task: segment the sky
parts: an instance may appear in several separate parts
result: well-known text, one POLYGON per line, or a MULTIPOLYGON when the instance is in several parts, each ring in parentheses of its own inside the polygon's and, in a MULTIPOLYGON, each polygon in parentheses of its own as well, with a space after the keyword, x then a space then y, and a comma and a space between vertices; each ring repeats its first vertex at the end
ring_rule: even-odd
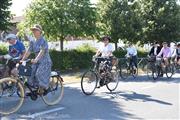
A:
MULTIPOLYGON (((12 0, 12 6, 10 7, 11 13, 17 15, 15 16, 19 16, 23 15, 24 10, 32 0, 12 0)), ((91 0, 93 4, 94 3, 95 3, 99 0, 91 0)))

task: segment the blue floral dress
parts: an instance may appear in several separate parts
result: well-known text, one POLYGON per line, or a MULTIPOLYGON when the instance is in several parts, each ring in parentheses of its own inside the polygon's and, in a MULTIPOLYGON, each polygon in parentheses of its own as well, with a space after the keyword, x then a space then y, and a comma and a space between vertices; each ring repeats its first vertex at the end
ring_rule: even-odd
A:
POLYGON ((32 74, 30 78, 29 76, 28 83, 34 86, 38 86, 36 85, 47 88, 48 87, 51 73, 52 62, 49 54, 48 45, 46 40, 42 37, 41 36, 39 40, 34 40, 30 41, 30 45, 28 49, 28 51, 35 54, 35 57, 39 54, 40 50, 44 50, 45 51, 43 56, 41 57, 37 63, 38 64, 33 64, 32 67, 32 74))

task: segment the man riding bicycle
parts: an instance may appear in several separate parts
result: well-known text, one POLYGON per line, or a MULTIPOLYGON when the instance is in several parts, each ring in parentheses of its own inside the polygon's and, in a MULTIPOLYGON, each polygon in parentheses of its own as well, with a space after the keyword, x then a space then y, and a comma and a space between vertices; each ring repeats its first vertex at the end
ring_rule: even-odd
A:
POLYGON ((175 61, 179 66, 180 64, 180 42, 178 43, 177 44, 176 53, 176 57, 175 61))
MULTIPOLYGON (((6 40, 9 44, 8 55, 4 56, 0 56, 1 60, 4 59, 8 59, 9 57, 12 58, 16 58, 21 59, 25 52, 25 48, 24 44, 20 41, 18 39, 16 35, 14 34, 8 34, 5 39, 5 42, 6 40)), ((10 70, 9 71, 9 75, 17 76, 17 74, 16 63, 13 61, 11 61, 8 66, 10 70)))
POLYGON ((169 65, 169 60, 171 56, 171 52, 170 48, 169 48, 167 43, 165 42, 163 42, 163 47, 160 52, 157 56, 157 58, 161 58, 162 55, 162 61, 163 59, 162 66, 163 67, 164 67, 168 65, 169 65))
POLYGON ((155 61, 156 59, 157 54, 158 55, 161 50, 161 48, 158 43, 159 42, 155 42, 148 55, 150 57, 155 61))

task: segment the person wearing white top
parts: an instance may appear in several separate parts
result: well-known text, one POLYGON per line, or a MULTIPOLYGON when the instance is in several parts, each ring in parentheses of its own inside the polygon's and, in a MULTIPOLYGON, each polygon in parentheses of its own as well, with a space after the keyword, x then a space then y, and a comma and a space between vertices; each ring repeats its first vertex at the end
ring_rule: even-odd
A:
POLYGON ((127 49, 127 52, 126 57, 129 58, 130 58, 130 65, 131 67, 134 63, 134 65, 137 69, 137 49, 131 44, 130 43, 127 49))
POLYGON ((110 43, 109 45, 110 39, 110 37, 106 37, 108 36, 102 38, 103 43, 100 47, 96 53, 96 56, 100 56, 101 54, 101 57, 109 57, 113 56, 112 51, 113 53, 113 47, 110 43))

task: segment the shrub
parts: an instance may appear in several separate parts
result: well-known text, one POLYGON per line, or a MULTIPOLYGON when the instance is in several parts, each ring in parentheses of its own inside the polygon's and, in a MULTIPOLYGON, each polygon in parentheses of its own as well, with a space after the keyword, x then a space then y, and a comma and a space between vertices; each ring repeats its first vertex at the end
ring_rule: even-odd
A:
MULTIPOLYGON (((63 71, 72 70, 86 69, 90 67, 91 67, 92 59, 92 57, 95 53, 95 49, 88 45, 84 45, 82 46, 81 46, 75 50, 64 51, 60 52, 61 51, 50 50, 50 54, 53 64, 53 65, 52 69, 55 70, 54 69, 63 71)), ((125 56, 126 52, 127 51, 119 50, 112 53, 118 58, 123 58, 125 56)), ((6 47, 2 45, 0 47, 0 55, 7 54, 7 47, 6 47)), ((146 57, 147 53, 143 51, 138 51, 138 57, 146 57)))

